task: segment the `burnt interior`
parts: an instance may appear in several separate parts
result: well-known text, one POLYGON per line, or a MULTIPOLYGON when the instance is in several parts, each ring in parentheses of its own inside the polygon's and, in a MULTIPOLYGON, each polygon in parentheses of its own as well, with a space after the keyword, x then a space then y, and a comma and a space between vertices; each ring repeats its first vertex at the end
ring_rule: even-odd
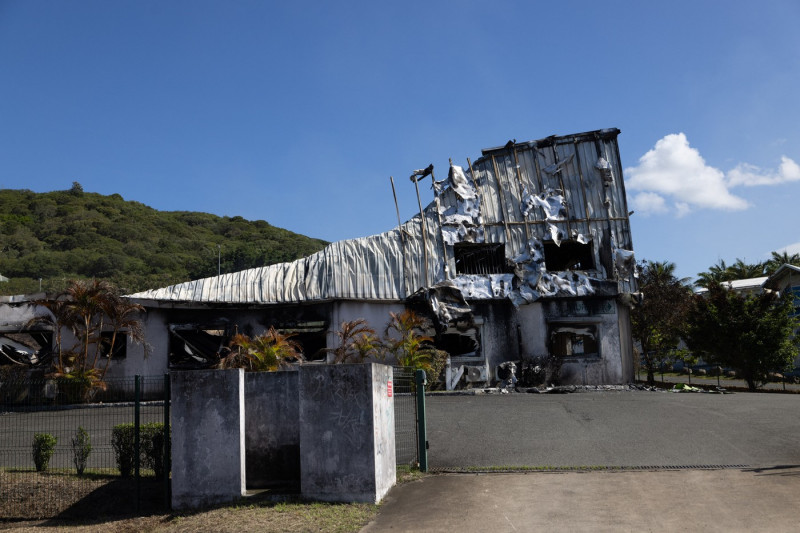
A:
POLYGON ((582 270, 591 270, 595 269, 593 249, 591 242, 584 244, 574 240, 566 240, 561 242, 560 247, 551 241, 544 241, 544 247, 545 263, 547 271, 582 270))
POLYGON ((550 340, 550 353, 555 356, 560 357, 584 357, 599 356, 597 333, 597 327, 593 325, 555 325, 551 327, 549 336, 550 340))
POLYGON ((507 263, 505 255, 505 245, 502 243, 456 243, 453 248, 457 274, 471 274, 476 275, 499 274, 507 273, 511 272, 507 263))

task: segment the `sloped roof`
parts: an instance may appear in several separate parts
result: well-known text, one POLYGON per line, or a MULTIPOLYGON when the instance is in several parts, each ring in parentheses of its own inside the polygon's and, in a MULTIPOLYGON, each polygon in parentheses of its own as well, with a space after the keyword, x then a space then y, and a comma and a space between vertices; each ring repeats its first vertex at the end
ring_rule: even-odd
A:
MULTIPOLYGON (((424 210, 424 225, 420 215, 389 231, 373 236, 334 242, 321 251, 299 260, 211 277, 129 295, 143 304, 165 302, 252 304, 279 304, 347 299, 400 301, 421 289, 449 280, 458 286, 473 287, 476 279, 457 275, 452 246, 460 242, 504 244, 505 258, 523 272, 521 292, 514 287, 516 297, 529 301, 545 294, 581 295, 592 291, 586 277, 543 274, 542 241, 570 239, 598 242, 596 271, 589 274, 599 279, 618 279, 624 292, 633 292, 633 281, 624 275, 618 276, 617 268, 632 259, 632 246, 626 201, 616 138, 620 130, 610 129, 520 143, 511 141, 502 147, 489 149, 467 169, 451 165, 448 179, 435 183, 436 197, 424 210)), ((477 281, 487 286, 474 292, 492 297, 511 297, 513 273, 477 281)))

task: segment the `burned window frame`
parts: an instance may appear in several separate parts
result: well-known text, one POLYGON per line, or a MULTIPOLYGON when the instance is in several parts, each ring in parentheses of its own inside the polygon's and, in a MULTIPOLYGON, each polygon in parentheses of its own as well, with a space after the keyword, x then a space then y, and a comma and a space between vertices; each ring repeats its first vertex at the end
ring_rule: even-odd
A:
POLYGON ((559 271, 576 270, 583 271, 596 270, 597 264, 594 252, 593 239, 585 243, 570 239, 562 241, 559 246, 553 241, 543 241, 543 249, 545 266, 548 271, 559 271))
POLYGON ((514 271, 509 266, 505 253, 505 243, 469 243, 463 242, 453 244, 453 256, 457 275, 483 275, 512 273, 514 271))
POLYGON ((483 342, 483 319, 479 317, 475 317, 470 321, 464 321, 463 323, 449 324, 447 328, 442 332, 436 335, 434 344, 436 348, 446 351, 452 360, 461 361, 465 363, 474 363, 480 360, 484 357, 483 342), (451 336, 456 336, 469 338, 473 344, 473 350, 468 352, 463 352, 455 354, 447 350, 447 346, 443 341, 444 335, 451 336))
MULTIPOLYGON (((565 321, 552 321, 548 323, 548 331, 547 335, 548 350, 550 354, 562 359, 574 359, 578 358, 589 359, 597 359, 601 358, 601 341, 600 334, 601 330, 599 322, 591 321, 565 321), (561 334, 569 334, 573 336, 591 337, 590 343, 585 340, 581 341, 585 349, 580 353, 561 353, 565 350, 557 350, 556 336, 561 334), (588 351, 586 346, 594 347, 594 351, 588 351), (580 330, 585 330, 587 333, 581 333, 580 330)), ((572 347, 576 344, 572 338, 569 352, 572 352, 572 347)))
POLYGON ((114 360, 125 359, 127 356, 127 348, 128 332, 124 331, 116 331, 116 338, 113 331, 102 331, 100 334, 100 353, 102 357, 114 360), (109 352, 109 349, 113 337, 115 346, 109 352))
POLYGON ((219 361, 220 352, 229 344, 230 339, 234 333, 229 323, 210 322, 199 324, 168 324, 168 366, 170 370, 195 369, 204 369, 213 368, 219 361), (189 347, 195 349, 196 353, 188 356, 195 360, 191 361, 185 354, 180 357, 175 355, 179 341, 189 346, 189 341, 181 335, 187 332, 200 333, 221 338, 220 350, 216 354, 204 353, 197 347, 189 347), (203 358, 205 362, 198 361, 193 355, 203 358), (211 335, 210 331, 222 332, 218 335, 211 335), (182 361, 189 361, 183 364, 182 361))

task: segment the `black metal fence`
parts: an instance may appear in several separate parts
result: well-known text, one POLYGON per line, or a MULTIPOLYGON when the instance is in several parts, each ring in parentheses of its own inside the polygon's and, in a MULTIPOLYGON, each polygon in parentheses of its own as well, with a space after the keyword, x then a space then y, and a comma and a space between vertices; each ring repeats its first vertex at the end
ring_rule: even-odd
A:
POLYGON ((414 385, 414 370, 406 367, 393 367, 393 378, 395 419, 395 434, 396 464, 401 465, 418 465, 417 414, 416 410, 417 406, 414 385))
POLYGON ((63 380, 5 379, 0 384, 0 519, 33 519, 124 514, 167 508, 169 500, 168 442, 163 439, 164 427, 168 427, 168 380, 163 376, 156 376, 134 379, 108 380, 98 389, 63 380), (136 477, 135 451, 128 448, 135 443, 133 424, 138 419, 144 431, 140 431, 140 456, 145 458, 136 477), (114 428, 124 424, 132 426, 128 431, 114 428), (128 469, 126 457, 134 458, 128 469), (153 451, 154 442, 162 448, 153 451))

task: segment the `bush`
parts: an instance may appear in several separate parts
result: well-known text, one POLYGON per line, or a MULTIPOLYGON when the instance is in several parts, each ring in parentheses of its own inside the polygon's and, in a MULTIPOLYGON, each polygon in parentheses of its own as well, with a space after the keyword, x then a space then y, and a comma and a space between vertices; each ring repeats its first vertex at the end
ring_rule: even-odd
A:
POLYGON ((92 448, 89 434, 85 429, 79 426, 74 437, 71 440, 73 455, 73 461, 79 476, 83 474, 92 448))
MULTIPOLYGON (((164 423, 149 423, 140 425, 140 463, 141 467, 153 470, 157 478, 161 478, 165 475, 167 462, 164 453, 164 423)), ((135 426, 131 423, 115 425, 112 431, 112 446, 115 452, 115 458, 122 477, 130 477, 135 465, 135 426)))
POLYGON ((140 436, 140 447, 142 455, 142 466, 153 470, 157 479, 163 478, 165 471, 164 440, 164 423, 149 423, 141 425, 140 436))
POLYGON ((135 428, 133 423, 126 423, 114 426, 112 430, 112 446, 114 450, 116 463, 122 477, 130 477, 134 467, 135 447, 135 428))
POLYGON ((57 443, 57 438, 53 435, 45 433, 38 433, 34 435, 33 444, 33 459, 37 472, 45 471, 54 452, 54 449, 57 443))

